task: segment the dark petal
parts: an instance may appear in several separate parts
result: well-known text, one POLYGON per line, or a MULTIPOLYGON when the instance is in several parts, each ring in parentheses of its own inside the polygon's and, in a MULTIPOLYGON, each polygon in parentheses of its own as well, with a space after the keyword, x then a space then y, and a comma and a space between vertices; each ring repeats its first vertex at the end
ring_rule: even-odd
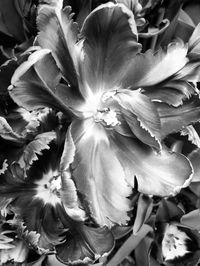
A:
POLYGON ((124 4, 115 4, 109 3, 101 5, 92 12, 90 14, 85 21, 81 33, 81 37, 84 39, 83 46, 84 57, 83 62, 83 67, 82 71, 87 83, 93 92, 104 91, 111 89, 115 86, 119 85, 130 60, 138 51, 140 47, 137 41, 137 31, 133 14, 124 4))
POLYGON ((66 263, 85 263, 91 262, 97 259, 102 256, 107 254, 113 249, 114 245, 114 238, 110 230, 106 227, 100 227, 96 228, 87 226, 82 223, 74 221, 69 218, 63 213, 64 222, 67 221, 66 225, 70 224, 70 231, 66 235, 66 240, 63 244, 56 246, 57 257, 61 262, 66 263))
POLYGON ((64 77, 72 86, 77 86, 78 84, 76 73, 77 61, 77 51, 75 45, 77 41, 77 37, 78 31, 77 24, 72 20, 71 7, 67 6, 63 11, 62 9, 62 5, 52 6, 45 4, 46 5, 41 5, 38 11, 37 23, 39 31, 39 34, 37 40, 39 44, 42 48, 49 49, 51 50, 58 66, 61 70, 64 77))
POLYGON ((148 146, 132 138, 124 137, 120 135, 116 134, 113 138, 112 148, 116 150, 115 151, 117 157, 124 169, 127 182, 134 188, 138 187, 138 191, 145 194, 161 196, 168 196, 177 194, 182 188, 188 186, 191 180, 192 169, 188 159, 184 156, 180 154, 168 151, 165 147, 158 153, 154 151, 148 146), (135 184, 135 180, 135 176, 137 180, 137 185, 135 184))
POLYGON ((144 224, 151 214, 153 207, 153 200, 152 198, 142 194, 140 194, 137 205, 137 210, 136 217, 134 223, 133 230, 133 234, 135 234, 136 235, 141 228, 143 224, 144 224))

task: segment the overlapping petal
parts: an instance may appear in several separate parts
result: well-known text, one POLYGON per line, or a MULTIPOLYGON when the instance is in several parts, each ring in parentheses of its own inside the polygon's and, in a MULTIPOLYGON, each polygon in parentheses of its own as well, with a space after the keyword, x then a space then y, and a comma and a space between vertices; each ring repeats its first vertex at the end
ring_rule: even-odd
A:
POLYGON ((104 128, 100 125, 94 124, 93 120, 88 119, 82 122, 78 121, 74 121, 72 124, 71 133, 76 149, 74 160, 72 167, 72 175, 75 181, 77 188, 77 190, 85 196, 90 208, 92 216, 99 225, 106 225, 111 226, 116 223, 121 224, 125 224, 129 219, 127 212, 131 209, 130 200, 126 197, 129 197, 131 193, 131 189, 126 182, 124 171, 118 159, 110 148, 110 144, 104 128))
MULTIPOLYGON (((42 107, 49 107, 63 111, 65 113, 71 113, 70 109, 67 105, 64 100, 66 100, 60 94, 56 95, 56 87, 60 81, 61 75, 56 63, 49 50, 42 49, 35 52, 29 57, 28 61, 24 62, 15 72, 13 76, 11 81, 12 85, 9 87, 9 91, 10 95, 15 102, 20 106, 26 109, 31 111, 36 110, 42 107)), ((64 88, 68 89, 67 84, 64 88)), ((71 94, 70 88, 69 93, 71 94)), ((66 91, 65 95, 68 93, 66 91)))
POLYGON ((144 94, 151 98, 151 100, 160 101, 166 103, 175 107, 182 105, 185 100, 189 99, 192 95, 196 94, 196 88, 190 83, 186 81, 182 80, 173 80, 172 78, 172 80, 165 82, 162 84, 155 85, 143 91, 144 94))
POLYGON ((71 85, 76 86, 78 85, 77 74, 77 51, 75 45, 78 39, 78 28, 76 23, 72 20, 71 7, 67 6, 63 11, 62 6, 62 0, 58 2, 60 3, 53 6, 47 4, 41 5, 38 11, 37 23, 39 31, 39 34, 37 40, 39 44, 42 48, 49 49, 51 50, 58 66, 61 70, 64 77, 71 85))
POLYGON ((160 120, 157 110, 153 102, 146 96, 138 91, 123 90, 115 95, 114 97, 118 102, 121 107, 121 111, 125 119, 133 133, 138 138, 143 142, 158 149, 160 148, 160 138, 161 140, 160 131, 161 127, 160 120))
POLYGON ((162 138, 166 137, 169 134, 174 133, 179 131, 184 127, 196 122, 200 121, 200 101, 198 97, 194 97, 184 103, 184 105, 178 107, 174 107, 164 103, 159 103, 157 102, 155 103, 158 111, 161 122, 161 130, 162 138))
POLYGON ((100 227, 96 228, 84 225, 83 223, 77 222, 69 219, 66 214, 64 214, 60 208, 62 218, 61 218, 63 223, 66 227, 70 227, 69 233, 66 233, 66 241, 61 244, 56 246, 57 258, 62 262, 68 264, 87 264, 96 260, 102 256, 107 255, 110 253, 114 246, 115 241, 112 232, 106 227, 100 227))
POLYGON ((137 31, 133 14, 124 4, 115 4, 111 3, 101 5, 88 15, 84 23, 81 32, 81 37, 84 41, 83 46, 84 57, 83 62, 83 75, 86 83, 88 84, 92 91, 105 91, 110 89, 119 84, 131 58, 137 53, 140 48, 140 45, 137 41, 137 31))
POLYGON ((185 66, 188 61, 187 54, 187 47, 181 42, 175 42, 177 43, 172 43, 168 46, 167 51, 161 50, 154 54, 152 50, 148 50, 146 53, 135 56, 129 64, 126 71, 122 82, 125 87, 130 87, 134 88, 151 86, 159 83, 165 80, 176 73, 185 66))
POLYGON ((180 154, 171 152, 167 150, 163 147, 162 151, 159 153, 155 153, 152 149, 138 141, 132 138, 128 138, 121 136, 118 134, 113 137, 113 141, 112 146, 116 153, 118 159, 124 168, 127 182, 133 187, 137 187, 140 192, 147 194, 151 194, 161 196, 165 196, 174 195, 178 193, 182 187, 188 186, 191 180, 192 168, 187 158, 180 154), (137 183, 135 182, 135 178, 137 179, 137 183))

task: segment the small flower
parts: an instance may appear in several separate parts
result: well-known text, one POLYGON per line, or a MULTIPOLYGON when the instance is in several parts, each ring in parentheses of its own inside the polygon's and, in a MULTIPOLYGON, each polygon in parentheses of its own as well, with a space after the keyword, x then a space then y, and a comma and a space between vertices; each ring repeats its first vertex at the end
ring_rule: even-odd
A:
POLYGON ((191 251, 188 250, 188 245, 187 243, 192 241, 188 235, 187 237, 187 234, 179 229, 176 225, 172 224, 167 224, 165 229, 164 236, 164 237, 162 241, 162 253, 165 261, 166 260, 172 260, 183 257, 187 254, 191 252, 191 251))

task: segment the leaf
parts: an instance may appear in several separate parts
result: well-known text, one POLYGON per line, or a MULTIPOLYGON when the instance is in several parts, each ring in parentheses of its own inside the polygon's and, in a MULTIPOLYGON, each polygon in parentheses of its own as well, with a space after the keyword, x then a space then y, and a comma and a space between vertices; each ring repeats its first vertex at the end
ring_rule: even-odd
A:
POLYGON ((21 42, 25 40, 25 29, 23 23, 23 17, 21 16, 16 8, 16 2, 18 1, 11 1, 1 0, 0 5, 0 31, 7 35, 12 37, 21 42))
POLYGON ((151 197, 146 196, 142 194, 140 194, 137 205, 137 211, 136 216, 133 227, 133 234, 136 235, 140 229, 149 217, 153 208, 153 201, 151 197))
POLYGON ((105 265, 109 266, 115 266, 119 264, 121 262, 135 249, 144 238, 152 229, 151 227, 147 225, 143 225, 139 231, 137 235, 132 234, 123 244, 115 254, 111 260, 105 265))
POLYGON ((180 219, 181 224, 182 224, 194 230, 198 230, 199 232, 200 228, 200 211, 199 209, 195 209, 197 210, 194 210, 182 216, 181 221, 180 219))
POLYGON ((35 137, 35 139, 28 144, 26 146, 23 152, 23 153, 19 159, 18 162, 21 168, 25 170, 25 171, 28 170, 33 163, 34 161, 38 160, 38 155, 41 155, 43 150, 47 149, 51 149, 50 148, 48 144, 56 138, 56 133, 52 131, 53 132, 47 132, 39 134, 35 137))
POLYGON ((156 222, 161 223, 166 223, 175 220, 179 220, 182 216, 184 214, 183 210, 180 209, 174 202, 167 199, 162 199, 162 200, 159 205, 156 215, 156 222))
POLYGON ((181 134, 181 135, 186 136, 188 136, 188 140, 199 148, 200 148, 200 138, 197 132, 193 126, 191 125, 189 126, 188 126, 182 129, 181 134))

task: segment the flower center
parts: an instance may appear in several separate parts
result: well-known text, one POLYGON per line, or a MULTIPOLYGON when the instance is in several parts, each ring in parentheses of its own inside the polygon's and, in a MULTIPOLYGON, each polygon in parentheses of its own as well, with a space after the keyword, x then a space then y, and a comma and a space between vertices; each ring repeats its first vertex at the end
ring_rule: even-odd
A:
POLYGON ((48 203, 54 206, 58 203, 60 203, 60 199, 61 181, 61 176, 60 176, 58 171, 54 171, 50 170, 47 173, 43 174, 43 175, 42 179, 36 182, 37 185, 35 198, 37 198, 41 200, 46 204, 48 203))
POLYGON ((104 126, 108 128, 111 128, 116 126, 120 124, 120 122, 117 118, 117 113, 113 110, 109 108, 104 108, 100 110, 97 110, 96 114, 94 116, 94 120, 96 123, 100 123, 104 126))
POLYGON ((59 194, 59 190, 61 189, 61 179, 60 175, 58 176, 56 176, 51 179, 48 183, 44 185, 45 189, 47 189, 51 192, 49 193, 53 193, 57 195, 59 194))
POLYGON ((166 260, 172 260, 179 257, 183 257, 185 255, 191 251, 189 251, 187 249, 187 245, 186 241, 190 239, 186 234, 186 233, 178 229, 178 227, 174 225, 168 225, 166 229, 164 237, 162 243, 162 252, 165 259, 166 260))

